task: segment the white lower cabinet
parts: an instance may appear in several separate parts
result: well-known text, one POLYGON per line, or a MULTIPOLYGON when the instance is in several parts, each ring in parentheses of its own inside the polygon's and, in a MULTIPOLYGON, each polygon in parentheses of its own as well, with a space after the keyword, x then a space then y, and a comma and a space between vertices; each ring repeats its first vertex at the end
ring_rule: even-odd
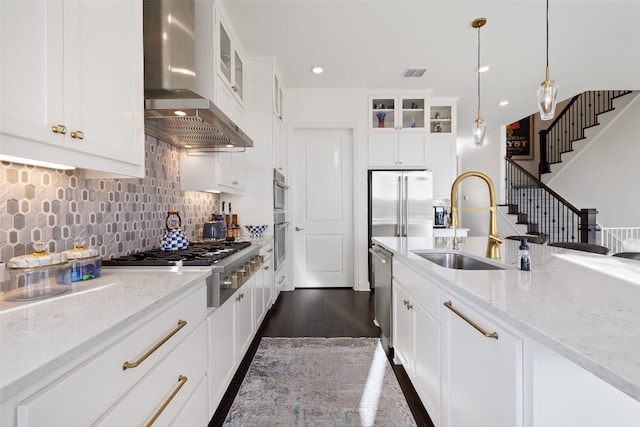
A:
POLYGON ((429 415, 436 426, 440 426, 442 369, 441 364, 441 335, 440 310, 437 304, 439 292, 439 288, 427 282, 425 278, 401 263, 394 260, 393 269, 394 278, 393 287, 393 336, 394 358, 403 365, 429 415))
POLYGON ((209 330, 209 413, 209 417, 211 418, 231 381, 235 371, 236 363, 234 320, 235 304, 232 298, 216 309, 208 316, 209 330))
POLYGON ((235 310, 236 351, 237 359, 238 364, 244 355, 249 347, 253 338, 255 331, 253 316, 254 295, 255 281, 255 274, 233 295, 233 301, 236 305, 235 310))
MULTIPOLYGON (((19 427, 92 425, 98 421, 105 425, 138 425, 148 422, 160 406, 177 387, 179 376, 187 376, 188 380, 161 416, 164 424, 170 424, 171 419, 183 405, 192 399, 203 399, 195 394, 196 385, 206 376, 206 352, 207 338, 204 323, 206 312, 206 290, 203 279, 202 286, 187 295, 168 302, 117 341, 103 348, 98 348, 86 356, 86 360, 68 371, 51 383, 43 385, 33 394, 16 405, 16 423, 19 427), (112 421, 126 419, 125 423, 112 421)), ((206 417, 206 407, 203 413, 195 416, 206 417)))
POLYGON ((259 250, 263 260, 262 264, 258 267, 259 269, 256 273, 255 296, 255 312, 256 330, 260 326, 273 302, 273 286, 274 276, 272 263, 273 243, 268 243, 259 250))
POLYGON ((201 322, 196 331, 189 336, 178 348, 169 355, 102 417, 93 425, 102 426, 149 425, 151 423, 158 425, 183 425, 172 421, 177 417, 186 417, 200 421, 191 425, 205 425, 209 422, 207 404, 202 404, 203 396, 193 392, 200 391, 206 394, 206 390, 198 386, 206 379, 207 363, 207 329, 206 322, 201 322), (195 413, 181 414, 181 410, 187 406, 192 407, 195 413))
POLYGON ((456 296, 444 295, 444 300, 447 305, 445 320, 445 350, 446 358, 445 399, 445 426, 470 426, 515 427, 523 425, 523 339, 456 296))

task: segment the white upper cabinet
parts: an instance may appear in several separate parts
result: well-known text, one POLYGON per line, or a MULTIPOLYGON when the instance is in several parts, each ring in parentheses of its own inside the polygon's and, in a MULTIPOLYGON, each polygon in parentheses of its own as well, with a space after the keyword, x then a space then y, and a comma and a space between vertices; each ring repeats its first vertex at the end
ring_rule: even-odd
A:
POLYGON ((448 199, 450 196, 451 186, 457 174, 457 168, 456 161, 457 153, 456 130, 456 100, 449 98, 431 98, 429 108, 429 141, 427 146, 426 159, 426 167, 433 171, 434 183, 434 197, 448 199))
POLYGON ((86 169, 122 175, 144 177, 143 68, 142 21, 142 1, 23 1, 3 0, 0 5, 1 58, 0 89, 1 93, 0 154, 64 164, 86 169))
POLYGON ((425 167, 426 148, 428 132, 428 124, 427 115, 428 99, 426 95, 409 95, 405 96, 387 95, 374 95, 369 97, 369 167, 376 168, 394 168, 425 167))
POLYGON ((427 96, 423 95, 397 96, 376 96, 370 96, 370 100, 369 128, 373 131, 384 131, 389 129, 404 130, 410 130, 414 132, 421 132, 425 131, 427 124, 426 116, 427 96))
POLYGON ((244 93, 244 61, 239 44, 231 31, 231 27, 227 22, 220 7, 216 7, 215 36, 216 87, 216 95, 215 104, 238 125, 242 127, 243 120, 242 119, 245 98, 244 93))

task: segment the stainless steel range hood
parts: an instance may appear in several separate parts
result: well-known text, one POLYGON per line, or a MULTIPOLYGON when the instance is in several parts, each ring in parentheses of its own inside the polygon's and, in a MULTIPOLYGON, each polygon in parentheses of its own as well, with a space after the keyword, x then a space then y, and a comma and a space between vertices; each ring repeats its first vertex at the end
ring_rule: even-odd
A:
MULTIPOLYGON (((207 36, 214 33, 212 28, 195 28, 195 2, 191 0, 143 0, 145 76, 145 132, 170 144, 185 148, 198 149, 216 149, 228 147, 253 147, 253 141, 227 116, 207 98, 197 94, 195 88, 207 84, 196 80, 203 77, 197 75, 196 66, 196 44, 200 34, 203 38, 202 43, 210 43, 207 36)), ((198 60, 213 69, 213 46, 207 49, 200 49, 199 52, 206 51, 211 57, 198 60)), ((213 79, 213 73, 204 73, 209 79, 213 79)), ((203 20, 209 24, 212 20, 203 20)))

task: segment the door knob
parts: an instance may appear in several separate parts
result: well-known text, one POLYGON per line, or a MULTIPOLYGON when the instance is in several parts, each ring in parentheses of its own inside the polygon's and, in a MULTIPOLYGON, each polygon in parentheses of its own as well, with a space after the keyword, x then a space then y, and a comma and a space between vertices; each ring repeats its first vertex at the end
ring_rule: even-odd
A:
POLYGON ((298 231, 304 230, 304 229, 299 227, 295 227, 295 230, 298 231))

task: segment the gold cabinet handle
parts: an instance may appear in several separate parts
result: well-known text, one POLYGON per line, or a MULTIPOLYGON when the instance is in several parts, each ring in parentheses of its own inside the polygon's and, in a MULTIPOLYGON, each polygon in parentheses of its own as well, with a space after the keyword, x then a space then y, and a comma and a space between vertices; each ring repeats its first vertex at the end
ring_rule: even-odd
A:
POLYGON ((82 140, 84 139, 84 134, 82 131, 78 130, 71 132, 70 136, 75 139, 82 140))
POLYGON ((268 265, 264 267, 265 272, 267 270, 269 270, 270 266, 269 267, 268 265))
POLYGON ((497 332, 489 333, 480 327, 461 313, 457 310, 453 308, 451 301, 445 301, 444 305, 469 324, 478 331, 488 338, 493 338, 497 340, 499 338, 497 332))
POLYGON ((240 301, 244 298, 244 294, 242 293, 240 294, 238 294, 240 295, 236 297, 236 301, 240 301))
POLYGON ((187 376, 179 375, 178 380, 179 384, 176 388, 168 398, 158 410, 151 419, 146 425, 146 427, 150 427, 157 419, 172 400, 184 385, 188 379, 187 376))
POLYGON ((59 124, 57 125, 53 125, 51 129, 53 133, 61 134, 64 135, 67 133, 67 129, 66 126, 59 124))
POLYGON ((231 88, 234 92, 237 92, 239 88, 238 87, 237 85, 232 85, 231 88))
POLYGON ((407 309, 410 310, 414 307, 413 306, 412 304, 407 304, 407 309))
POLYGON ((125 370, 129 368, 134 368, 138 366, 147 358, 166 342, 181 329, 188 323, 184 320, 178 320, 178 326, 174 330, 159 342, 152 348, 135 362, 129 362, 125 361, 123 364, 122 369, 125 370))

